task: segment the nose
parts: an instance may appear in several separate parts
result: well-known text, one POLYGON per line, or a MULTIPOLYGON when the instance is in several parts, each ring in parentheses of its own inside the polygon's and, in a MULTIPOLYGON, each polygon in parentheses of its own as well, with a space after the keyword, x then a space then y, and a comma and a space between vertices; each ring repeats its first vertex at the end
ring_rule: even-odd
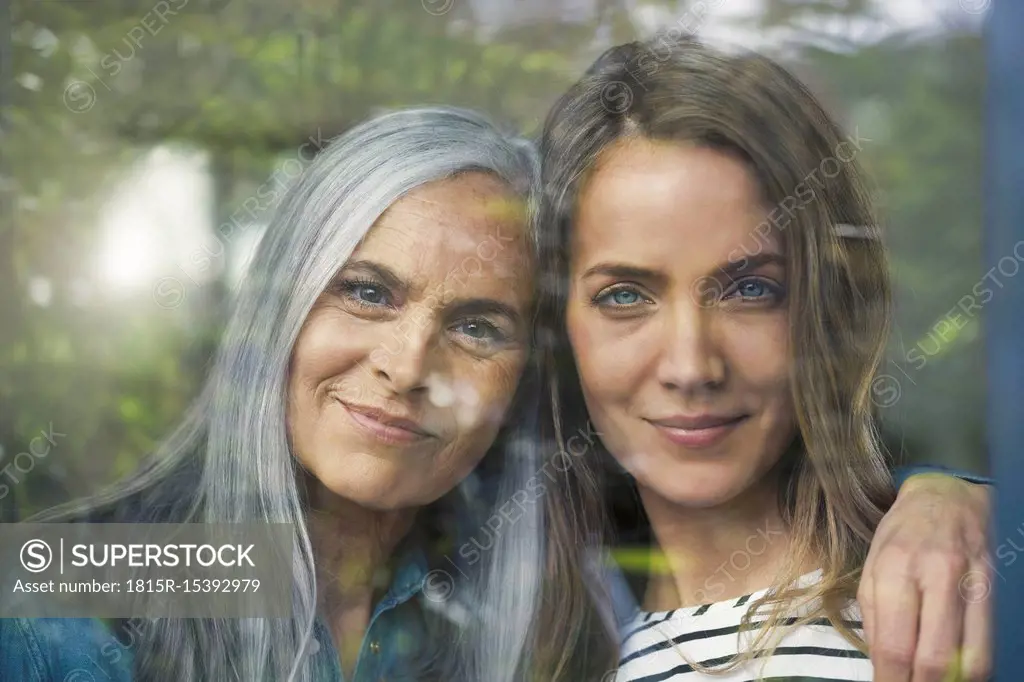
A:
POLYGON ((384 328, 383 335, 378 344, 369 354, 369 363, 375 376, 385 389, 397 396, 426 391, 431 362, 437 342, 436 326, 428 314, 411 311, 395 323, 384 328))
POLYGON ((662 319, 663 329, 662 345, 657 366, 657 380, 669 390, 682 392, 693 398, 699 398, 724 386, 727 374, 727 364, 721 348, 717 342, 715 309, 701 306, 693 301, 688 300, 674 306, 662 319))

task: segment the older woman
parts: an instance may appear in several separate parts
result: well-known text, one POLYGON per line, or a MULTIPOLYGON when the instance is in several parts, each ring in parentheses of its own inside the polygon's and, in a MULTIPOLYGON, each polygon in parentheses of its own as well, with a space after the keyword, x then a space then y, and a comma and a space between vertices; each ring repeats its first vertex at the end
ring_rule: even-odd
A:
MULTIPOLYGON (((473 112, 423 108, 383 116, 350 130, 317 158, 291 190, 261 241, 201 398, 147 466, 111 490, 31 519, 156 522, 283 522, 293 524, 300 553, 294 565, 294 612, 292 620, 157 620, 115 664, 98 652, 110 635, 90 620, 4 621, 0 679, 61 680, 73 669, 95 670, 86 658, 97 659, 111 678, 185 682, 241 680, 511 679, 524 662, 540 589, 542 500, 522 505, 517 523, 504 529, 475 564, 480 584, 458 589, 482 595, 478 608, 502 617, 477 620, 440 652, 427 634, 445 626, 421 597, 432 546, 426 537, 453 538, 450 517, 471 525, 480 504, 471 486, 456 489, 483 459, 498 475, 497 487, 511 495, 544 465, 536 451, 512 447, 499 432, 515 410, 516 389, 527 365, 532 299, 533 240, 526 212, 536 179, 536 152, 526 143, 505 136, 473 112)), ((557 630, 547 640, 561 652, 557 630)))

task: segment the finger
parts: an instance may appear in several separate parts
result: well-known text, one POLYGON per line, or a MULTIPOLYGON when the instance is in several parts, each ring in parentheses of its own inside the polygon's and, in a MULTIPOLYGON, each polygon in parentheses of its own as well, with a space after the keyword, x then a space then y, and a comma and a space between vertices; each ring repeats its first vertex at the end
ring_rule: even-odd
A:
POLYGON ((882 550, 878 549, 885 546, 885 534, 884 527, 887 519, 883 518, 869 547, 868 553, 863 566, 857 596, 858 601, 861 611, 865 642, 870 650, 874 646, 875 601, 875 592, 877 568, 877 557, 882 550))
POLYGON ((965 601, 962 642, 963 679, 967 682, 986 682, 991 675, 993 647, 992 634, 992 571, 990 565, 978 564, 960 581, 960 592, 965 601))
MULTIPOLYGON (((874 682, 910 682, 917 640, 920 602, 916 581, 910 578, 910 573, 903 562, 904 567, 897 571, 879 571, 879 577, 876 581, 874 592, 875 610, 874 621, 876 646, 870 650, 874 671, 874 682)), ((880 563, 879 568, 885 565, 880 563)))
POLYGON ((952 679, 958 679, 960 646, 965 602, 959 592, 960 579, 968 573, 966 560, 949 559, 944 561, 935 561, 927 568, 922 585, 921 606, 918 640, 914 659, 913 682, 942 682, 950 677, 946 675, 952 670, 952 679))
POLYGON ((857 595, 858 603, 861 609, 862 623, 864 634, 864 639, 870 651, 873 647, 874 619, 875 612, 874 603, 874 596, 875 582, 873 576, 873 572, 867 572, 867 568, 862 575, 857 595))

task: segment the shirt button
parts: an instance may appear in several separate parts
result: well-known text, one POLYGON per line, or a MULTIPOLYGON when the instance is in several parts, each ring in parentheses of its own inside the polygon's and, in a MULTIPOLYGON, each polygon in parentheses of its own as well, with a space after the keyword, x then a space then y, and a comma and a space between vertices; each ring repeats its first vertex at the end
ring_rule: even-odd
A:
POLYGON ((380 650, 380 645, 378 641, 374 640, 369 645, 370 650, 374 655, 379 654, 380 650))

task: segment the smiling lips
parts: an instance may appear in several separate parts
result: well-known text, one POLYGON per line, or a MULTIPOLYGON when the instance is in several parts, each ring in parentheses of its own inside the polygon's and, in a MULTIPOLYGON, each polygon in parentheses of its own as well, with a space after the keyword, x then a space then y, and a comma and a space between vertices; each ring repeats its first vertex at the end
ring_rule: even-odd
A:
POLYGON ((709 447, 718 443, 722 440, 747 418, 746 414, 718 415, 704 415, 688 416, 680 415, 663 418, 647 420, 670 441, 688 448, 697 449, 709 447))
POLYGON ((436 437, 436 435, 422 427, 419 423, 407 418, 374 407, 364 406, 339 400, 347 413, 358 427, 369 435, 383 442, 394 444, 407 444, 436 437))

